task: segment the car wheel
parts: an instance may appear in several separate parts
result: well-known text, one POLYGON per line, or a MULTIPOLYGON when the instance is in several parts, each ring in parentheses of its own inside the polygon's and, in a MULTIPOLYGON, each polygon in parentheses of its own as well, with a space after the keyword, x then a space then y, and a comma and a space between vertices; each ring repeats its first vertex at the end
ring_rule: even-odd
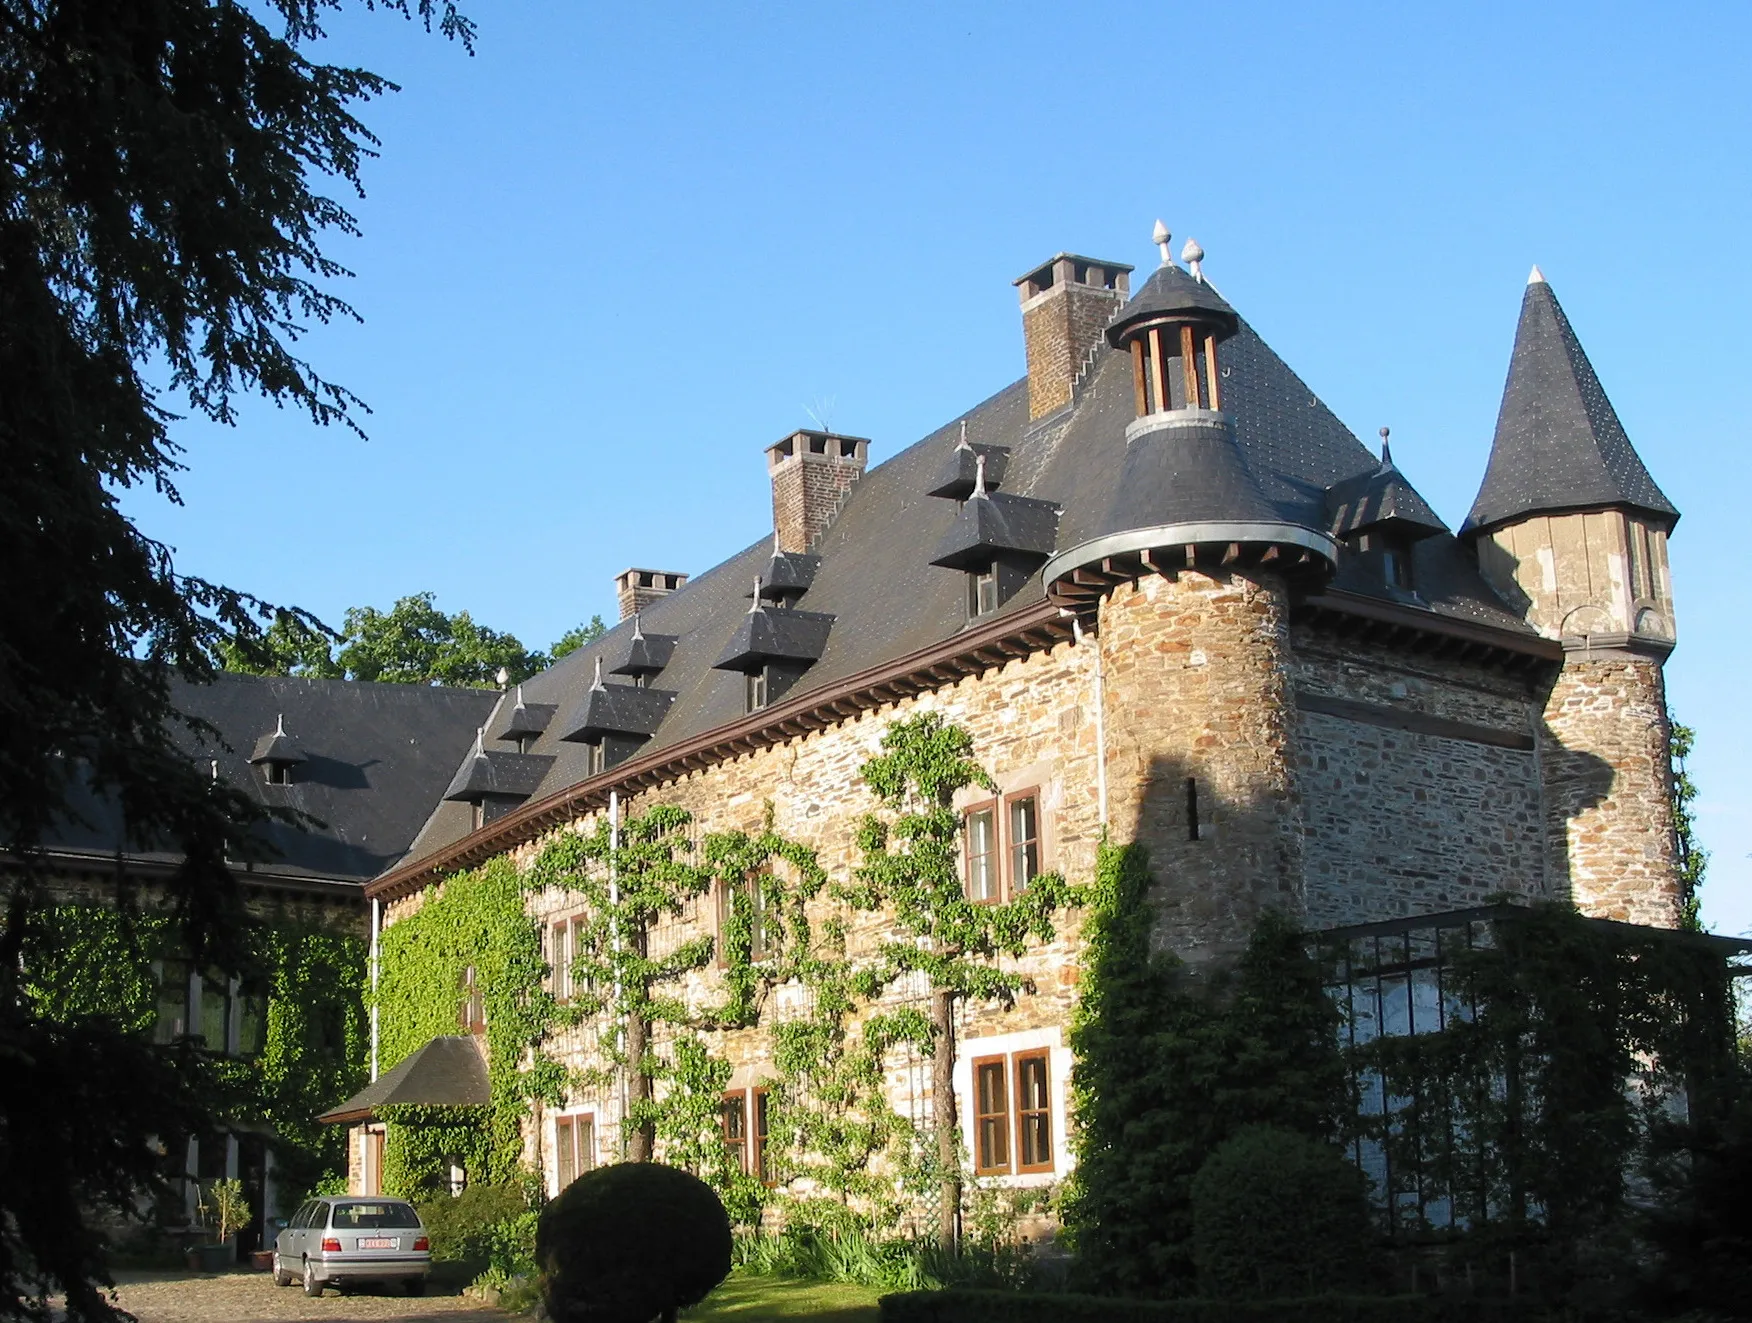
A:
POLYGON ((405 1278, 404 1287, 406 1295, 413 1297, 424 1295, 426 1282, 424 1277, 405 1278))
POLYGON ((324 1284, 315 1274, 313 1267, 306 1261, 303 1272, 303 1292, 308 1297, 319 1297, 323 1294, 324 1284))
POLYGON ((276 1286, 282 1288, 290 1286, 294 1280, 293 1275, 282 1268, 277 1254, 273 1261, 273 1279, 276 1286))

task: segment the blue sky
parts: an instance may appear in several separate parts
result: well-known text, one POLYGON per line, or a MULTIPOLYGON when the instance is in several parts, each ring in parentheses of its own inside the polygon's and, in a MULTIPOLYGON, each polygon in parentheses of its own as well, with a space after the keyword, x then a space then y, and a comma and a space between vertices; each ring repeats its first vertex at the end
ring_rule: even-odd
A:
POLYGON ((1722 932, 1752 930, 1752 709, 1747 702, 1748 339, 1752 6, 1628 5, 590 4, 469 1, 482 32, 476 58, 391 16, 351 12, 333 23, 325 58, 382 71, 404 90, 364 109, 384 153, 367 167, 362 239, 332 241, 364 324, 319 328, 305 343, 319 366, 369 401, 368 442, 269 407, 246 408, 236 430, 183 424, 185 509, 140 496, 129 505, 147 530, 177 548, 179 566, 339 620, 345 608, 423 590, 539 647, 597 611, 613 619, 612 574, 630 564, 698 572, 771 529, 763 447, 815 416, 872 440, 877 462, 1022 374, 1014 277, 1062 248, 1148 267, 1153 220, 1202 242, 1211 280, 1361 437, 1390 424, 1399 465, 1455 526, 1481 478, 1528 266, 1542 264, 1645 461, 1684 515, 1671 546, 1681 642, 1668 668, 1674 710, 1698 729, 1699 831, 1713 853, 1705 915, 1722 932))

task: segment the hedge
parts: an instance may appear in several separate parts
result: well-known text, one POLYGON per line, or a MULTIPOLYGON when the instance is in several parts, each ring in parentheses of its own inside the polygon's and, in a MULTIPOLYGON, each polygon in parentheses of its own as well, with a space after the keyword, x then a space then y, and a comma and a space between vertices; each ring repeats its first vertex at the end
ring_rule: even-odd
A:
POLYGON ((880 1298, 880 1323, 1410 1323, 1414 1320, 1477 1319, 1493 1316, 1482 1300, 1448 1301, 1419 1296, 1325 1295, 1286 1300, 1217 1301, 1192 1299, 1136 1300, 1085 1295, 961 1289, 888 1294, 880 1298))

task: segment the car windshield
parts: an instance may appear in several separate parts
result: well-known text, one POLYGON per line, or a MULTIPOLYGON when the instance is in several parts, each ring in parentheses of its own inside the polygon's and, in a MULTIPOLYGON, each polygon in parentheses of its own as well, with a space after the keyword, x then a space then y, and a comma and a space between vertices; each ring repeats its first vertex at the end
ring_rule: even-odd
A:
POLYGON ((414 1207, 404 1203, 384 1202, 338 1204, 333 1208, 332 1227, 338 1229, 412 1228, 420 1225, 414 1207))

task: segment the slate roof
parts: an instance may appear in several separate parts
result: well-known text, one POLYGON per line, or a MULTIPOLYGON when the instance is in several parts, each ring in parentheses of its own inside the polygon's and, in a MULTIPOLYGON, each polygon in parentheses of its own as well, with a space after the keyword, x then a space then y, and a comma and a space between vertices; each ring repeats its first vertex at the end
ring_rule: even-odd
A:
MULTIPOLYGON (((496 692, 410 685, 224 674, 209 685, 177 684, 172 701, 179 711, 207 722, 219 732, 219 743, 183 736, 191 756, 203 766, 216 762, 218 776, 267 804, 301 810, 316 821, 304 828, 278 823, 266 825, 262 835, 276 857, 256 867, 275 873, 362 883, 400 861, 446 788, 500 696, 496 692), (271 736, 282 715, 286 734, 300 745, 305 758, 295 766, 290 785, 270 785, 248 759, 264 736, 271 736)), ((77 807, 86 823, 65 823, 50 848, 71 853, 114 854, 123 835, 114 806, 86 797, 77 807)), ((145 862, 173 863, 176 855, 129 842, 127 854, 145 862)))
POLYGON ((1448 532, 1447 526, 1415 490, 1393 462, 1390 451, 1384 443, 1382 463, 1375 471, 1337 484, 1329 491, 1328 502, 1332 517, 1328 530, 1336 537, 1346 537, 1388 525, 1397 525, 1413 538, 1448 532))
POLYGON ((1108 343, 1117 346, 1123 342, 1126 329, 1138 323, 1176 314, 1197 313, 1232 330, 1239 320, 1237 313, 1209 283, 1172 264, 1162 264, 1107 327, 1108 343))
POLYGON ((1680 516, 1651 477, 1630 442, 1550 285, 1539 276, 1526 289, 1488 466, 1478 495, 1460 533, 1465 537, 1531 514, 1570 510, 1626 507, 1651 514, 1670 527, 1680 516))
POLYGON ((433 1038, 359 1092, 316 1118, 325 1124, 365 1120, 382 1107, 394 1105, 443 1106, 479 1106, 491 1103, 487 1067, 481 1046, 472 1035, 450 1035, 433 1038))
POLYGON ((482 749, 478 744, 471 756, 465 760, 448 786, 443 798, 469 803, 483 799, 524 799, 538 787, 552 759, 548 756, 482 749))
MULTIPOLYGON (((1127 470, 1127 428, 1135 414, 1130 354, 1100 345, 1069 409, 1031 423, 1025 379, 1013 383, 863 475, 810 552, 820 560, 797 609, 831 618, 816 659, 787 693, 787 701, 879 664, 951 638, 968 627, 964 575, 929 563, 959 515, 955 502, 930 495, 965 462, 954 455, 964 424, 970 447, 1006 447, 1002 491, 1058 505, 1057 550, 1073 548, 1104 533, 1127 470)), ((1222 346, 1223 402, 1257 510, 1312 529, 1329 528, 1328 487, 1376 472, 1380 462, 1239 317, 1235 332, 1222 346)), ((716 668, 750 644, 749 590, 772 556, 772 534, 752 509, 747 547, 641 611, 641 628, 676 640, 659 682, 677 696, 642 752, 653 752, 744 718, 745 686, 740 674, 716 668)), ((1485 585, 1467 551, 1443 533, 1419 542, 1415 559, 1421 601, 1412 608, 1531 636, 1532 630, 1485 585)), ((629 619, 523 684, 527 699, 576 711, 591 685, 597 656, 610 668, 629 652, 633 623, 629 619)), ((587 777, 589 749, 560 740, 556 721, 533 748, 555 758, 534 799, 562 791, 587 777)), ((407 859, 427 858, 473 830, 468 806, 438 802, 407 859)), ((1342 554, 1334 585, 1391 602, 1400 601, 1348 552, 1342 554)), ((1045 593, 1037 575, 981 623, 1039 606, 1045 593)), ((1138 294, 1165 287, 1170 297, 1192 278, 1159 273, 1138 294)), ((1167 471, 1139 478, 1142 499, 1159 499, 1167 471)), ((1222 301, 1207 281, 1198 297, 1222 301)))

